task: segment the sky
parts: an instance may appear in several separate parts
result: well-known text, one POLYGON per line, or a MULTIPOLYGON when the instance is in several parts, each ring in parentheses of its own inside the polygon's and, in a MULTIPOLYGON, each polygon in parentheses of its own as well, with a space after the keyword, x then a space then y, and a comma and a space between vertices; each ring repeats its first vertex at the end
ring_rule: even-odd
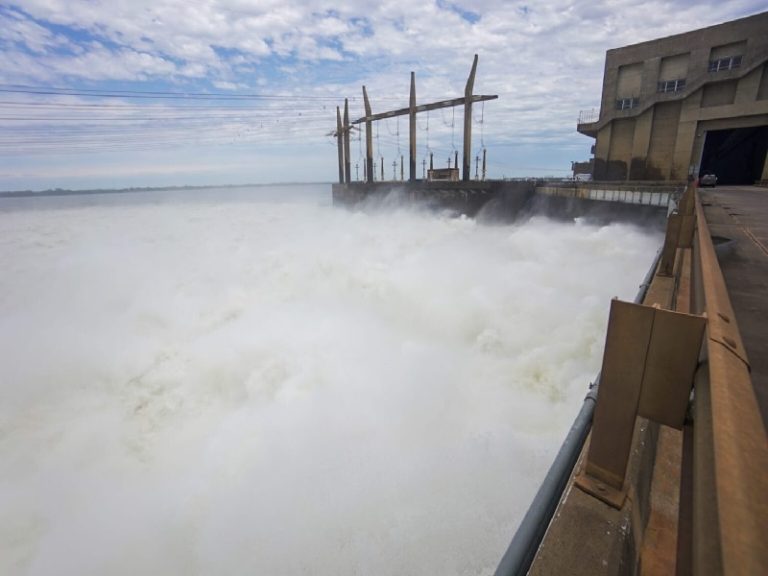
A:
MULTIPOLYGON (((474 53, 480 56, 474 93, 499 96, 473 108, 473 159, 487 150, 488 178, 570 176, 570 161, 588 159, 593 140, 575 132, 579 111, 599 108, 605 50, 756 14, 765 9, 764 0, 695 1, 673 0, 618 0, 515 2, 496 0, 349 0, 288 2, 284 0, 14 0, 0 2, 0 191, 332 181, 337 178, 336 109, 348 98, 352 120, 364 116, 361 86, 366 85, 374 114, 407 105, 410 70, 416 73, 417 104, 462 96, 474 53)), ((417 170, 431 153, 438 168, 462 148, 463 110, 448 108, 417 116, 417 170)), ((375 123, 373 139, 378 172, 383 157, 386 178, 399 177, 401 155, 408 161, 408 125, 405 117, 375 123)), ((355 130, 351 144, 352 177, 362 177, 365 137, 355 130)))

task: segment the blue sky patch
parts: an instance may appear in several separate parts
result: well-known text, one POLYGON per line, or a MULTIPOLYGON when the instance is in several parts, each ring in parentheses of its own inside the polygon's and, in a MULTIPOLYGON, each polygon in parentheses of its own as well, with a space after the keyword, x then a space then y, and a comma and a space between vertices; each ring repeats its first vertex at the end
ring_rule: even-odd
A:
POLYGON ((437 5, 440 9, 452 11, 462 17, 466 21, 471 24, 477 23, 481 18, 480 14, 465 9, 453 3, 442 0, 437 0, 437 5))
MULTIPOLYGON (((148 186, 154 181, 146 141, 180 165, 202 165, 210 156, 226 157, 235 144, 254 158, 253 172, 237 177, 238 181, 276 181, 281 175, 258 162, 278 148, 312 150, 314 166, 328 166, 324 173, 290 174, 293 179, 318 180, 335 178, 334 141, 326 135, 335 129, 335 108, 349 97, 353 116, 361 114, 361 85, 367 86, 375 112, 407 104, 410 71, 415 70, 419 103, 461 95, 474 52, 480 56, 475 93, 499 95, 499 99, 480 107, 475 118, 476 149, 481 139, 489 150, 489 176, 528 176, 533 166, 554 174, 570 172, 570 161, 588 159, 593 140, 577 133, 575 120, 581 110, 599 107, 605 50, 749 16, 766 8, 756 0, 741 3, 703 0, 694 6, 680 0, 660 0, 656 9, 639 20, 632 12, 619 10, 611 0, 594 0, 588 5, 574 5, 572 0, 554 0, 534 9, 530 2, 490 2, 479 7, 463 0, 391 0, 381 7, 352 3, 314 10, 299 3, 263 3, 218 1, 155 0, 147 4, 71 0, 53 2, 12 0, 0 6, 0 91, 0 190, 22 181, 16 166, 24 166, 32 188, 54 163, 82 174, 110 174, 101 165, 109 149, 138 180, 145 166, 148 186), (28 94, 12 86, 33 86, 43 93, 65 85, 73 89, 66 95, 28 94), (530 153, 524 160, 518 151, 523 144, 530 153), (191 98, 192 93, 207 93, 206 100, 191 98), (247 111, 247 120, 236 115, 238 108, 247 111), (518 64, 536 61, 535 69, 518 64), (100 98, 88 89, 108 95, 100 98)), ((447 155, 458 136, 436 115, 418 117, 417 147, 420 161, 426 148, 447 155)), ((397 144, 392 124, 379 126, 382 153, 389 158, 397 144)), ((210 171, 211 182, 234 183, 231 173, 210 171)), ((120 185, 107 175, 105 185, 120 185)), ((461 126, 461 109, 455 120, 461 126)))

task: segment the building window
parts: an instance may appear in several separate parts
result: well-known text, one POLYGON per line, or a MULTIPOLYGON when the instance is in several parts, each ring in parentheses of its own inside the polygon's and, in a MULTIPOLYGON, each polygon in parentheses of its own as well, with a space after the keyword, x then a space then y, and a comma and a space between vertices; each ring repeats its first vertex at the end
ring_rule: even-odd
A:
POLYGON ((616 110, 626 110, 638 107, 639 102, 639 98, 624 98, 616 100, 616 110))
POLYGON ((714 72, 735 69, 740 67, 742 62, 742 55, 728 57, 709 61, 708 72, 714 72))
POLYGON ((657 87, 657 92, 667 93, 670 92, 680 92, 684 90, 686 83, 686 79, 680 79, 676 80, 658 82, 657 87))

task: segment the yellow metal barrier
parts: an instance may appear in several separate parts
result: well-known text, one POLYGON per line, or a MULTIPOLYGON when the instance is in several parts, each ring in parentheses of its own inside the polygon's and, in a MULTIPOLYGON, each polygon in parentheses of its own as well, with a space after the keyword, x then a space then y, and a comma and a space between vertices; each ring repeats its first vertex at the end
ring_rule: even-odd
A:
POLYGON ((657 298, 650 297, 643 306, 613 302, 591 439, 586 462, 575 482, 581 489, 616 508, 623 508, 626 494, 625 473, 636 415, 681 429, 689 393, 693 386, 693 456, 684 458, 682 474, 684 484, 691 475, 686 468, 692 461, 692 502, 682 488, 678 560, 678 571, 685 572, 681 566, 692 567, 693 574, 768 574, 768 442, 750 376, 749 364, 696 187, 688 187, 677 212, 670 218, 661 261, 656 273, 657 298), (687 514, 692 515, 692 524, 681 520, 687 514), (664 309, 677 307, 677 313, 664 309))
POLYGON ((768 574, 768 444, 749 372, 749 365, 700 200, 695 194, 696 230, 694 241, 693 305, 696 312, 705 313, 708 319, 701 366, 695 379, 693 505, 693 574, 768 574))

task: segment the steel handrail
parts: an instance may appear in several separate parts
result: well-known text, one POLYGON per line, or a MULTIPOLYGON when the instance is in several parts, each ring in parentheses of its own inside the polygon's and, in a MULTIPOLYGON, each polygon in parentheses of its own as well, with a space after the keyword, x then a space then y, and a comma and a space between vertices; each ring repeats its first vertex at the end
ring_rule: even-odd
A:
MULTIPOLYGON (((502 558, 494 574, 498 576, 523 575, 527 573, 553 516, 569 478, 578 458, 590 429, 599 386, 600 375, 598 374, 587 395, 579 412, 550 468, 502 558)), ((634 302, 642 304, 661 257, 660 249, 639 288, 634 302)))

